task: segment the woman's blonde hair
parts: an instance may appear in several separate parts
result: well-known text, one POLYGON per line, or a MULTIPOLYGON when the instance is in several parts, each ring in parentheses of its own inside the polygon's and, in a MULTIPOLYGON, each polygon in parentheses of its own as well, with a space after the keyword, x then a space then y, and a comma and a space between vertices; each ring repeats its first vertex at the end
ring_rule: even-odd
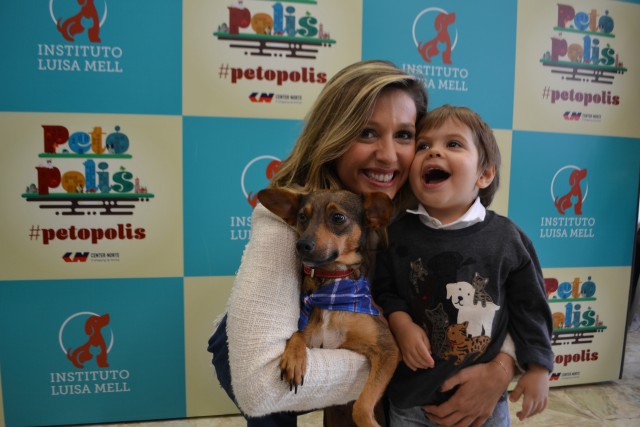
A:
MULTIPOLYGON (((376 60, 355 63, 344 68, 329 80, 312 107, 305 120, 305 125, 292 150, 271 182, 270 187, 300 188, 305 191, 312 191, 322 189, 342 189, 343 185, 337 174, 335 163, 348 149, 365 127, 372 113, 376 100, 383 90, 393 88, 405 91, 414 101, 417 113, 416 122, 420 121, 427 111, 427 95, 424 86, 420 80, 402 71, 390 62, 376 60)), ((405 184, 396 197, 396 206, 408 197, 411 189, 405 184)))
POLYGON ((489 125, 474 111, 466 107, 447 105, 443 105, 429 112, 418 125, 417 134, 427 130, 441 127, 448 119, 452 119, 468 127, 474 136, 474 142, 478 150, 479 156, 478 168, 483 171, 491 167, 495 167, 495 175, 493 180, 490 185, 483 189, 478 190, 481 203, 486 207, 490 205, 498 189, 500 181, 500 177, 501 155, 493 132, 489 125))

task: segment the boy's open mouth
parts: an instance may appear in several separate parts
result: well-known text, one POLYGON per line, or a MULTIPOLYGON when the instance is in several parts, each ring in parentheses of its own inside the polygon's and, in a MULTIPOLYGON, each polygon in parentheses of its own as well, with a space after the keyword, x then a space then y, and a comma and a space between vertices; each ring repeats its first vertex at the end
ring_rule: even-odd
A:
POLYGON ((450 177, 450 173, 447 172, 441 169, 433 168, 428 170, 427 170, 423 177, 424 182, 428 184, 436 184, 444 181, 450 177))

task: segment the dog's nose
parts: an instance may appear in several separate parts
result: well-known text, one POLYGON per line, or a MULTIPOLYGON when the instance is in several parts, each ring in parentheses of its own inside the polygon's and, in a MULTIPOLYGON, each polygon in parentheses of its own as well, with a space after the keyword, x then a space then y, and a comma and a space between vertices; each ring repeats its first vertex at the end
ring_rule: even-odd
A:
POLYGON ((298 253, 301 254, 308 254, 312 252, 315 248, 315 243, 313 240, 307 239, 300 239, 296 244, 296 248, 298 253))

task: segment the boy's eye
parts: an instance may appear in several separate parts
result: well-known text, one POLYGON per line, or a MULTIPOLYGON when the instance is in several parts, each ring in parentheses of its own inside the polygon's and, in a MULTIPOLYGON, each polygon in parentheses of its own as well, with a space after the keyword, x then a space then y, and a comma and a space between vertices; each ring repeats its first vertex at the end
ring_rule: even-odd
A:
POLYGON ((454 148, 463 146, 462 145, 460 142, 453 140, 447 143, 448 146, 454 148))
POLYGON ((418 143, 416 147, 416 151, 420 151, 425 150, 429 148, 428 144, 424 143, 418 143))

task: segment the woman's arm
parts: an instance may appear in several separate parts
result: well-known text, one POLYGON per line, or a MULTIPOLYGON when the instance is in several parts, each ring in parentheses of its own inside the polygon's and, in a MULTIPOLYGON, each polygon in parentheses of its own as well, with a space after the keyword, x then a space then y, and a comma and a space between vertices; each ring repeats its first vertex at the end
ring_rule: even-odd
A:
POLYGON ((429 418, 439 425, 448 426, 482 426, 493 412, 498 401, 507 389, 515 371, 515 364, 513 358, 505 353, 499 353, 492 361, 471 366, 463 369, 445 381, 442 385, 442 390, 447 391, 459 385, 458 389, 448 401, 438 406, 431 405, 423 407, 429 418))
POLYGON ((279 218, 260 205, 254 209, 250 242, 245 249, 228 304, 228 339, 232 386, 238 403, 243 412, 250 416, 259 416, 280 411, 303 411, 345 403, 356 399, 366 380, 369 370, 365 357, 346 350, 308 349, 308 366, 303 385, 297 388, 297 393, 290 391, 289 384, 280 379, 279 362, 287 341, 297 329, 299 313, 299 285, 301 268, 295 254, 296 233, 279 218))

